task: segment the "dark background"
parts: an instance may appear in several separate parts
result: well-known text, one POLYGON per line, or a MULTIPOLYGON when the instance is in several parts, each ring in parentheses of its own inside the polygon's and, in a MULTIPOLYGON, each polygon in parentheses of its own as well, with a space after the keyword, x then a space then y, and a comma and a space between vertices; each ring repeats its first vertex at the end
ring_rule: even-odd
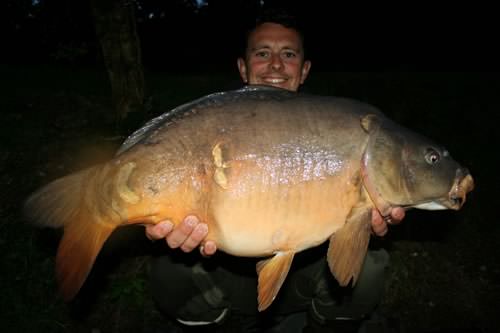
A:
MULTIPOLYGON (((391 263, 383 301, 378 312, 389 320, 394 332, 498 332, 498 310, 500 306, 500 232, 497 214, 499 177, 498 172, 498 120, 500 81, 498 74, 497 25, 494 9, 477 6, 441 5, 420 3, 403 6, 334 3, 326 6, 326 1, 286 1, 286 6, 298 13, 306 31, 307 56, 314 62, 306 88, 309 92, 355 98, 375 105, 393 119, 444 144, 458 160, 470 169, 477 186, 460 212, 409 212, 402 225, 393 228, 379 244, 391 253, 391 263)), ((32 191, 54 179, 109 158, 125 137, 116 132, 108 79, 95 33, 89 3, 83 0, 7 1, 0 3, 0 29, 3 44, 0 59, 0 268, 0 332, 11 332, 150 332, 170 326, 152 305, 148 282, 149 259, 154 247, 145 238, 142 228, 127 228, 117 233, 105 247, 85 287, 72 304, 66 304, 58 297, 53 271, 60 231, 35 228, 24 220, 21 211, 22 203, 32 191)), ((137 1, 136 17, 145 71, 148 116, 152 117, 200 96, 239 84, 235 61, 244 43, 244 33, 262 7, 278 5, 281 1, 207 1, 202 7, 191 1, 137 1)))
MULTIPOLYGON (((243 45, 245 31, 252 25, 256 15, 262 8, 284 6, 297 15, 305 30, 308 54, 318 71, 333 70, 348 70, 352 71, 400 69, 437 70, 491 70, 498 67, 498 51, 496 46, 498 27, 491 8, 470 5, 422 3, 405 6, 394 4, 371 4, 312 1, 208 0, 200 4, 192 0, 135 0, 137 25, 142 45, 144 66, 156 70, 160 68, 170 71, 233 70, 235 58, 243 45)), ((58 63, 95 65, 100 63, 100 51, 96 39, 88 0, 5 0, 2 6, 0 21, 2 25, 3 41, 2 60, 11 63, 58 63)))

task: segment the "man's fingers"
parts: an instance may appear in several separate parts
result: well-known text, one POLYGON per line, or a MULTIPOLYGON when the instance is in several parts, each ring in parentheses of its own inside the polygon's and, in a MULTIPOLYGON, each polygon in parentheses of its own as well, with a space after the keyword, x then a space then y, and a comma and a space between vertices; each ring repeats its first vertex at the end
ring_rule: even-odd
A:
POLYGON ((381 237, 386 235, 388 231, 388 224, 399 224, 405 216, 405 210, 401 207, 394 207, 391 211, 389 215, 384 218, 380 214, 376 209, 372 209, 372 219, 371 223, 373 232, 376 235, 381 237))
POLYGON ((208 233, 208 226, 204 223, 200 223, 195 226, 191 233, 185 240, 180 247, 182 251, 186 252, 190 252, 195 248, 199 246, 208 233))
POLYGON ((167 235, 166 240, 170 248, 177 248, 183 244, 192 232, 198 223, 197 217, 192 216, 188 216, 172 231, 167 235))
POLYGON ((173 227, 173 223, 171 221, 165 220, 167 221, 162 221, 156 224, 149 224, 145 226, 145 233, 147 238, 151 240, 156 240, 164 238, 172 231, 173 227))
POLYGON ((207 257, 212 256, 217 250, 216 243, 213 241, 208 241, 204 242, 200 247, 200 253, 203 255, 201 256, 207 257))
POLYGON ((371 224, 374 234, 381 237, 386 235, 388 230, 387 224, 384 220, 383 218, 378 211, 379 210, 373 209, 372 212, 372 219, 371 224))
POLYGON ((382 237, 386 235, 388 231, 388 228, 386 223, 385 222, 381 222, 383 223, 379 225, 375 225, 375 227, 372 223, 372 227, 373 231, 377 236, 382 237))
POLYGON ((201 254, 205 256, 211 256, 216 252, 217 248, 215 242, 211 241, 203 242, 208 233, 208 225, 204 223, 200 223, 196 216, 187 216, 175 229, 172 222, 167 220, 159 222, 155 225, 146 225, 146 235, 149 239, 154 240, 165 238, 167 243, 170 248, 179 248, 185 252, 190 252, 197 247, 200 247, 201 254))
POLYGON ((391 214, 392 220, 391 218, 390 224, 398 224, 404 219, 405 215, 405 211, 403 208, 399 207, 396 207, 392 209, 391 214))

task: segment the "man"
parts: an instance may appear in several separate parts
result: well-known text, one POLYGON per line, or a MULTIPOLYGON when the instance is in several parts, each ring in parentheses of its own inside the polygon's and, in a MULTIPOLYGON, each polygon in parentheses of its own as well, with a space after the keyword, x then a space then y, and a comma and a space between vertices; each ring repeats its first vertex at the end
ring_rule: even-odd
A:
MULTIPOLYGON (((176 261, 171 254, 154 259, 152 267, 152 289, 155 300, 161 310, 186 325, 202 325, 221 322, 226 319, 230 311, 256 317, 256 285, 255 260, 247 258, 231 258, 222 254, 218 259, 212 258, 201 264, 202 258, 187 259, 185 254, 176 261)), ((326 250, 317 251, 311 250, 302 254, 302 259, 297 259, 297 268, 290 271, 288 278, 289 282, 283 286, 273 310, 275 314, 280 315, 303 311, 309 311, 317 322, 333 321, 337 319, 360 319, 371 312, 380 298, 383 285, 383 272, 388 260, 387 253, 369 252, 358 283, 352 292, 347 292, 352 301, 344 303, 335 299, 340 294, 347 294, 339 286, 329 286, 334 280, 328 271, 325 256, 326 250)), ((279 18, 263 18, 248 35, 245 57, 236 59, 241 79, 247 84, 257 84, 273 86, 296 92, 307 77, 311 67, 311 61, 305 59, 302 36, 287 16, 279 18)), ((147 237, 154 240, 165 238, 170 248, 179 248, 184 252, 190 252, 199 245, 203 256, 212 256, 218 249, 213 241, 204 239, 208 231, 208 226, 194 216, 188 216, 177 228, 173 229, 173 223, 166 221, 146 228, 147 237)), ((387 232, 387 224, 377 211, 373 209, 372 220, 373 233, 378 236, 384 236, 387 232)), ((396 208, 391 214, 392 221, 397 223, 403 219, 405 211, 401 208, 396 208)))

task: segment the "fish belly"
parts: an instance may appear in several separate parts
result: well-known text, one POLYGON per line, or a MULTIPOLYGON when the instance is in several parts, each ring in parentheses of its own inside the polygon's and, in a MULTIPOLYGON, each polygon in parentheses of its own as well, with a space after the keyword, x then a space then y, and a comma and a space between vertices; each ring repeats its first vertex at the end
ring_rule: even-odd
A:
POLYGON ((347 216, 359 197, 359 190, 351 183, 346 175, 340 175, 335 177, 304 182, 292 185, 286 184, 281 184, 274 186, 257 185, 253 184, 250 191, 241 191, 241 189, 226 190, 218 189, 218 193, 214 196, 213 209, 214 228, 217 233, 217 241, 219 248, 230 254, 240 256, 265 256, 281 251, 300 251, 321 244, 338 229, 344 225, 347 216))

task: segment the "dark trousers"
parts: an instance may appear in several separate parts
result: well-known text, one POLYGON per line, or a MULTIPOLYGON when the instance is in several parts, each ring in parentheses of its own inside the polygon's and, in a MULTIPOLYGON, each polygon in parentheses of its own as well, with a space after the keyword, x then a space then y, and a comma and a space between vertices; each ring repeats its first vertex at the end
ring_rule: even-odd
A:
MULTIPOLYGON (((169 317, 199 324, 213 322, 226 310, 234 314, 257 316, 257 277, 255 265, 261 259, 255 258, 241 258, 219 253, 210 258, 203 258, 197 253, 186 254, 179 251, 170 251, 166 254, 154 257, 151 269, 151 288, 154 299, 160 311, 169 317)), ((266 315, 284 315, 301 311, 312 311, 319 320, 334 320, 339 318, 360 319, 373 311, 381 299, 384 288, 384 275, 390 258, 385 250, 369 250, 356 287, 340 287, 330 272, 326 260, 327 243, 323 245, 297 254, 286 280, 271 307, 265 311, 266 315)))

